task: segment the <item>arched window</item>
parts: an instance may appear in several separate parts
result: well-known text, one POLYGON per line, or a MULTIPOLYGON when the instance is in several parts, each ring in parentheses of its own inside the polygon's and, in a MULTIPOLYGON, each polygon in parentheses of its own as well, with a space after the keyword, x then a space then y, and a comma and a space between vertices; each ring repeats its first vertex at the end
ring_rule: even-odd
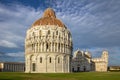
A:
POLYGON ((42 63, 42 57, 40 57, 40 63, 42 63))
POLYGON ((58 45, 58 49, 60 49, 60 42, 58 45))
POLYGON ((60 58, 58 56, 58 63, 60 63, 60 58))
POLYGON ((49 59, 49 63, 53 62, 51 60, 51 56, 49 59))
POLYGON ((47 42, 46 45, 46 49, 50 48, 49 47, 47 42))
POLYGON ((32 50, 34 50, 34 44, 32 44, 32 50))
POLYGON ((50 34, 50 30, 48 30, 48 34, 50 34))
POLYGON ((58 31, 56 31, 56 35, 58 35, 58 31))

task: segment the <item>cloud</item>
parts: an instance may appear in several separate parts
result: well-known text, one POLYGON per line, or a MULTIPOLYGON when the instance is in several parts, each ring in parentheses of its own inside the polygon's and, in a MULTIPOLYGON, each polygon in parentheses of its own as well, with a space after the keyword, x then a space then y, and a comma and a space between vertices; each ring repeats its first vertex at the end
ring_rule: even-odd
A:
POLYGON ((65 23, 68 28, 72 33, 74 49, 74 51, 79 48, 84 50, 87 49, 91 52, 94 57, 99 57, 104 49, 109 51, 109 55, 110 65, 113 64, 115 65, 120 64, 116 62, 120 60, 117 56, 119 56, 120 48, 120 35, 119 37, 120 31, 120 26, 119 28, 120 22, 119 24, 120 18, 120 9, 119 11, 120 5, 119 6, 120 1, 119 0, 115 1, 114 0, 104 1, 97 0, 93 1, 89 0, 90 1, 84 0, 75 0, 74 2, 71 0, 65 0, 62 2, 58 1, 57 0, 55 4, 53 4, 53 7, 57 13, 57 16, 65 23))
POLYGON ((20 52, 8 53, 0 52, 0 61, 6 62, 4 61, 11 62, 11 61, 14 62, 24 62, 24 52, 20 52))
POLYGON ((4 40, 0 40, 0 46, 4 47, 13 48, 17 48, 18 46, 12 42, 11 42, 4 40))
POLYGON ((24 52, 17 52, 15 53, 6 53, 6 55, 11 57, 20 58, 22 57, 23 59, 24 55, 24 52))
POLYGON ((0 33, 0 39, 2 42, 1 41, 0 45, 6 47, 12 47, 10 48, 14 47, 15 48, 23 46, 22 47, 24 46, 24 41, 26 33, 26 30, 31 26, 34 21, 34 20, 38 19, 41 15, 42 10, 38 9, 40 10, 37 10, 33 8, 28 6, 28 7, 22 5, 14 4, 10 5, 12 6, 5 5, 0 3, 0 27, 1 27, 0 31, 1 35, 0 33), (2 44, 6 43, 5 44, 5 45, 2 44))
POLYGON ((119 17, 120 10, 119 12, 120 5, 114 5, 120 2, 120 1, 109 1, 111 2, 105 1, 97 1, 93 2, 93 1, 88 2, 84 1, 74 1, 68 0, 70 1, 63 1, 63 3, 59 4, 58 5, 56 1, 57 7, 56 9, 56 5, 54 6, 53 4, 53 6, 58 13, 58 18, 59 16, 62 20, 72 32, 73 34, 73 38, 75 46, 78 46, 75 44, 77 41, 80 47, 85 46, 86 46, 86 49, 89 44, 92 47, 107 47, 118 46, 120 45, 119 42, 120 39, 118 34, 120 34, 120 29, 119 25, 120 25, 119 21, 120 15, 119 17), (79 39, 80 41, 80 42, 78 41, 79 39), (108 5, 107 7, 105 6, 108 5), (112 39, 110 38, 113 37, 112 39), (106 43, 108 44, 103 44, 106 43), (64 4, 65 3, 67 4, 64 4), (78 4, 79 3, 81 4, 78 4))
POLYGON ((0 61, 24 61, 24 42, 27 29, 32 25, 35 20, 39 19, 42 14, 42 10, 40 8, 38 9, 37 10, 31 7, 22 5, 20 4, 10 4, 8 5, 0 3, 0 51, 4 52, 5 54, 1 56, 0 57, 1 58, 0 61))

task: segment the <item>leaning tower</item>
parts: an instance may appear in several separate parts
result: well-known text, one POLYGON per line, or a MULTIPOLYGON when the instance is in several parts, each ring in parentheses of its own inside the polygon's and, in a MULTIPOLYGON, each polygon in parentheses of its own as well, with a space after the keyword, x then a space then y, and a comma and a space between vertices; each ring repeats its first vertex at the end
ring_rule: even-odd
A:
POLYGON ((104 71, 107 71, 108 67, 108 51, 103 51, 102 54, 102 56, 101 56, 104 62, 104 66, 103 64, 104 68, 104 71))
POLYGON ((56 15, 53 9, 49 8, 45 10, 43 16, 32 24, 32 26, 28 29, 26 33, 25 44, 25 60, 26 68, 25 72, 28 73, 69 73, 70 71, 70 64, 72 52, 72 39, 70 31, 67 28, 60 20, 56 18, 56 15))
POLYGON ((102 57, 108 65, 108 51, 103 51, 102 53, 102 57))

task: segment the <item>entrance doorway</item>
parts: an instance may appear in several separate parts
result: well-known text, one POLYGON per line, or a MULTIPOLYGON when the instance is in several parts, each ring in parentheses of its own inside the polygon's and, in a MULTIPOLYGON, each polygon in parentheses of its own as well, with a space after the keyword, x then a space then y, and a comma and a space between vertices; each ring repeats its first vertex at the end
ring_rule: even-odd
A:
POLYGON ((84 73, 86 71, 86 67, 84 65, 84 73))
POLYGON ((74 72, 74 68, 72 68, 72 72, 74 72))
POLYGON ((36 64, 34 63, 32 63, 32 71, 36 71, 36 64))
POLYGON ((80 67, 77 67, 77 72, 80 72, 80 67))

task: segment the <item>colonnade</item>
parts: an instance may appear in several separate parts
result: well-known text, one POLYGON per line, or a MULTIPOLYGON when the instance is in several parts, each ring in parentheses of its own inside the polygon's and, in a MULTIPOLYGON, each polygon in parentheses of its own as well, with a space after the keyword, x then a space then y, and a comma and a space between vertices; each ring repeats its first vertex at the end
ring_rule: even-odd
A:
POLYGON ((9 63, 3 63, 3 67, 2 71, 5 72, 9 72, 7 71, 14 72, 24 72, 25 68, 25 63, 13 63, 9 62, 11 63, 7 62, 9 63))
MULTIPOLYGON (((70 50, 71 48, 67 45, 61 43, 57 43, 53 42, 52 43, 44 42, 43 43, 39 43, 31 44, 30 48, 29 46, 28 49, 32 49, 30 51, 34 53, 45 52, 56 52, 67 53, 71 53, 70 50)), ((29 50, 28 50, 28 51, 29 51, 29 50)))
MULTIPOLYGON (((43 33, 41 32, 45 33, 45 32, 47 33, 46 30, 45 30, 43 29, 44 30, 39 30, 37 31, 36 32, 36 34, 32 35, 27 35, 26 40, 25 44, 26 43, 25 47, 26 49, 25 48, 26 53, 33 53, 48 52, 56 52, 67 53, 71 54, 72 50, 72 44, 71 35, 68 30, 64 31, 64 33, 63 35, 63 31, 62 31, 58 29, 59 32, 57 34, 53 34, 54 33, 58 30, 48 30, 47 31, 48 31, 52 34, 41 34, 43 33), (40 31, 40 35, 39 32, 39 31, 40 31), (62 36, 61 34, 62 32, 62 36)), ((33 34, 33 32, 35 32, 35 30, 31 31, 28 31, 29 34, 33 34)))

